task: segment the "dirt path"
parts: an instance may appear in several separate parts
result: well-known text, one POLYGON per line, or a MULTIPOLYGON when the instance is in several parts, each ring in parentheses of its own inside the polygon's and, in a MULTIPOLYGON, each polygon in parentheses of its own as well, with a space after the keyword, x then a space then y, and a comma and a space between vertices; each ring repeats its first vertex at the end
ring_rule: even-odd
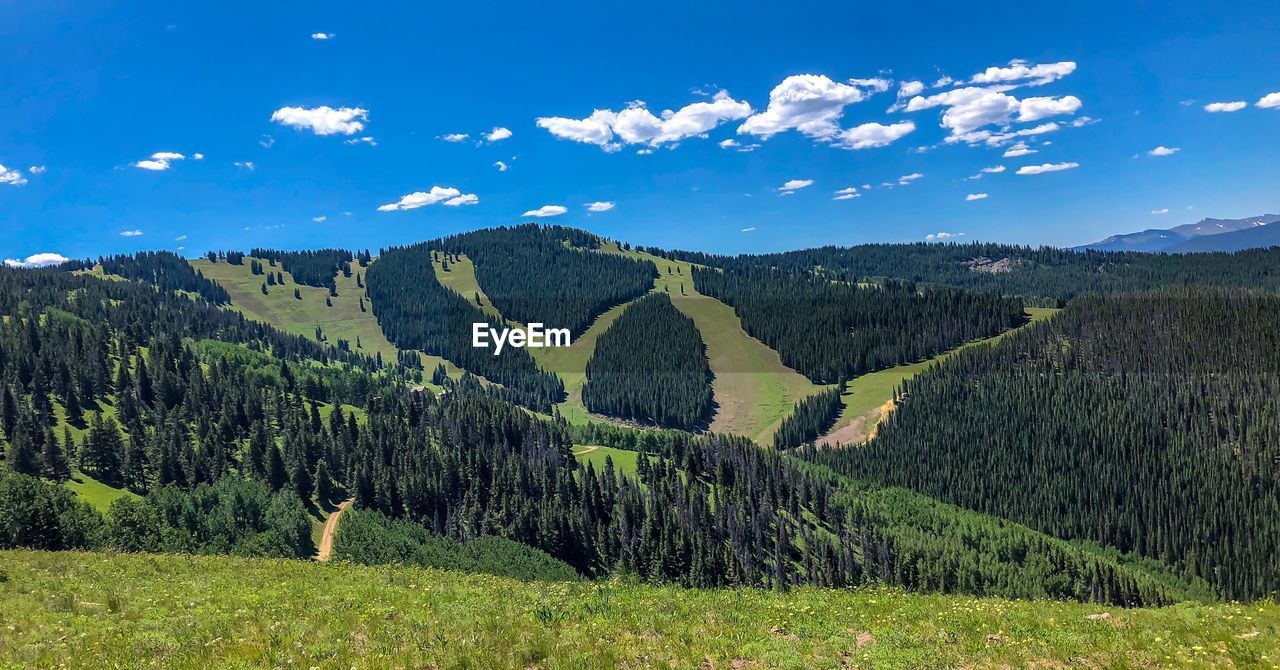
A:
POLYGON ((316 558, 317 561, 322 562, 328 561, 331 557, 333 540, 336 531, 339 518, 346 509, 354 502, 353 498, 340 503, 337 509, 327 518, 316 558))

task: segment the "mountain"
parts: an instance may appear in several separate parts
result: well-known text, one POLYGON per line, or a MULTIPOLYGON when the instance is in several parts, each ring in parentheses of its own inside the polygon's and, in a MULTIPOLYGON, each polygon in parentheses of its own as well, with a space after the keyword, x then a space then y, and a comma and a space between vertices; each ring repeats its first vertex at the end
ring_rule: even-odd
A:
POLYGON ((1280 225, 1259 225, 1259 226, 1213 235, 1194 237, 1175 244, 1162 250, 1167 253, 1232 252, 1248 249, 1280 246, 1280 225))
MULTIPOLYGON (((1173 247, 1197 238, 1229 234, 1261 227, 1280 220, 1280 215, 1268 214, 1260 216, 1238 219, 1225 219, 1205 218, 1195 223, 1182 225, 1167 229, 1149 229, 1133 233, 1114 235, 1094 243, 1072 248, 1078 251, 1088 250, 1149 252, 1174 251, 1173 247)), ((1201 251, 1234 251, 1248 248, 1265 247, 1274 244, 1264 242, 1253 244, 1242 241, 1238 246, 1226 245, 1222 248, 1189 248, 1176 250, 1180 252, 1201 251)))

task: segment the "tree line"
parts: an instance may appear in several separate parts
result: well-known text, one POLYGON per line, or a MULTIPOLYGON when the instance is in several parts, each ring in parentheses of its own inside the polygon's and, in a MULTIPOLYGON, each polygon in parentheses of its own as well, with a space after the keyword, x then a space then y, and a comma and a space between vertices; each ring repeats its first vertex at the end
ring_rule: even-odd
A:
POLYGON ((849 476, 917 491, 934 498, 1016 521, 1055 536, 1096 542, 1174 565, 1206 581, 1227 598, 1256 598, 1280 589, 1280 476, 1280 297, 1237 291, 1173 289, 1147 295, 1078 297, 1056 318, 1014 334, 996 346, 970 349, 902 384, 898 405, 866 448, 812 451, 808 456, 849 476))
POLYGON ((374 313, 387 339, 402 349, 412 349, 443 357, 463 368, 503 387, 512 399, 531 408, 546 412, 564 397, 563 382, 553 374, 539 370, 527 350, 508 346, 495 356, 494 349, 472 347, 472 324, 482 323, 495 330, 506 326, 487 316, 480 308, 438 282, 425 243, 413 246, 387 249, 382 252, 377 262, 370 265, 365 278, 374 313))
POLYGON ((698 290, 733 307, 746 332, 780 353, 781 361, 819 384, 837 383, 871 371, 927 359, 972 339, 992 336, 1025 321, 1022 301, 987 292, 964 291, 947 288, 921 288, 910 282, 892 281, 869 287, 771 270, 723 271, 694 267, 692 275, 698 290))
MULTIPOLYGON (((336 294, 336 275, 342 271, 347 277, 352 273, 351 263, 355 258, 351 251, 339 249, 325 249, 301 251, 283 251, 274 249, 254 248, 249 251, 249 257, 267 260, 273 268, 278 262, 284 270, 290 273, 296 283, 309 286, 328 289, 331 294, 336 294)), ((367 258, 367 253, 361 255, 361 260, 367 258)))
POLYGON ((835 423, 844 406, 841 397, 844 385, 840 384, 834 387, 809 396, 796 403, 791 413, 783 420, 774 436, 774 447, 778 449, 789 449, 813 442, 827 433, 835 423))
POLYGON ((706 356, 706 347, 692 319, 679 312, 666 294, 654 293, 641 298, 630 305, 598 339, 593 356, 586 365, 586 381, 582 389, 582 402, 590 411, 639 422, 692 430, 707 424, 714 406, 711 382, 712 375, 706 356))
POLYGON ((880 281, 891 278, 1013 295, 1051 306, 1061 306, 1073 297, 1091 292, 1106 293, 1144 291, 1163 287, 1192 285, 1259 289, 1280 292, 1280 277, 1273 270, 1280 261, 1280 248, 1246 250, 1233 253, 1169 254, 1065 249, 986 243, 914 243, 910 244, 871 244, 848 247, 831 246, 780 253, 726 256, 694 252, 648 249, 653 254, 729 270, 742 271, 778 270, 789 273, 811 273, 829 279, 847 282, 880 281))
POLYGON ((540 322, 549 327, 566 328, 576 335, 587 329, 597 316, 610 308, 638 297, 651 289, 658 272, 652 263, 617 255, 594 252, 600 245, 600 239, 583 231, 563 227, 526 224, 521 226, 486 229, 443 238, 426 243, 427 248, 449 254, 464 254, 473 260, 478 283, 504 317, 522 323, 540 322))
POLYGON ((153 285, 163 291, 184 291, 195 294, 214 304, 223 305, 230 303, 230 296, 219 284, 206 278, 189 264, 186 259, 167 251, 146 251, 131 255, 117 255, 99 258, 96 262, 89 260, 74 260, 57 267, 68 272, 92 270, 100 265, 104 273, 153 285))

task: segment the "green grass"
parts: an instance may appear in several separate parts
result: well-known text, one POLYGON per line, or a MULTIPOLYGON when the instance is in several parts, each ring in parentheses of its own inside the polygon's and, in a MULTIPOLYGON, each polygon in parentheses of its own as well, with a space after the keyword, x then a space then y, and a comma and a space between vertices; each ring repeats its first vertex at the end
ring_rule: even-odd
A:
MULTIPOLYGON (((286 284, 268 288, 269 294, 263 295, 260 288, 266 277, 253 275, 250 269, 250 258, 246 257, 243 265, 232 265, 225 262, 212 263, 204 259, 190 261, 193 267, 228 291, 232 299, 231 308, 254 320, 270 324, 286 332, 314 339, 318 325, 329 343, 335 344, 339 338, 349 341, 353 350, 370 355, 381 354, 385 362, 395 362, 398 349, 388 341, 378 324, 364 289, 356 286, 356 273, 364 274, 365 269, 353 264, 353 275, 348 278, 337 272, 335 282, 339 296, 331 298, 333 307, 326 306, 327 289, 296 284, 289 273, 284 273, 286 284), (365 298, 366 311, 360 312, 359 304, 361 296, 365 298), (301 293, 301 301, 294 297, 295 287, 301 293)), ((457 367, 440 357, 423 355, 423 362, 429 375, 436 365, 444 363, 452 377, 457 378, 462 374, 457 367)), ((284 271, 278 267, 274 271, 284 271)))
MULTIPOLYGON (((603 472, 606 458, 611 458, 616 472, 634 477, 637 471, 639 452, 595 445, 574 446, 573 453, 576 459, 584 465, 590 463, 597 473, 603 472)), ((650 463, 658 460, 657 456, 649 455, 650 463)))
MULTIPOLYGON (((1012 333, 1015 328, 990 338, 973 341, 927 360, 886 369, 860 376, 848 382, 841 399, 844 407, 832 430, 819 442, 830 444, 838 443, 851 444, 861 443, 873 434, 874 427, 891 407, 895 390, 903 382, 936 363, 940 363, 958 352, 971 347, 995 343, 1012 333)), ((1044 320, 1060 311, 1053 308, 1025 308, 1030 317, 1028 324, 1044 320)))
POLYGON ((73 474, 72 478, 63 485, 78 497, 89 504, 101 513, 106 514, 114 501, 123 497, 135 497, 137 495, 125 489, 115 488, 101 482, 86 474, 77 471, 73 474))
POLYGON ((696 590, 623 583, 535 583, 417 568, 199 556, 166 556, 0 551, 0 667, 318 668, 673 668, 1208 667, 1275 668, 1280 660, 1280 605, 1181 605, 1162 609, 1126 610, 1089 605, 908 594, 880 589, 830 591, 804 587, 786 593, 748 589, 696 590), (1091 621, 1086 616, 1105 613, 1111 618, 1091 621))
POLYGON ((694 320, 703 338, 713 374, 713 395, 718 406, 710 431, 745 436, 765 445, 772 444, 773 434, 798 401, 823 389, 781 362, 779 354, 745 332, 732 308, 713 298, 698 293, 691 278, 692 263, 663 259, 643 252, 622 250, 610 241, 602 249, 607 253, 615 253, 654 262, 660 271, 653 290, 667 292, 678 309, 694 320))

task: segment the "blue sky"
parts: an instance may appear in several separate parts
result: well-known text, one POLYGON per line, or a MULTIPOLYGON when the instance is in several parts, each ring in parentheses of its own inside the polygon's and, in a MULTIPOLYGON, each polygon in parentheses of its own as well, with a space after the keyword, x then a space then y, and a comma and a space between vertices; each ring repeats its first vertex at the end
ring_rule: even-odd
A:
POLYGON ((340 246, 372 249, 478 227, 536 220, 576 226, 637 243, 720 252, 766 251, 818 245, 950 239, 1065 245, 1089 242, 1112 233, 1177 225, 1205 216, 1240 217, 1280 210, 1280 94, 1280 16, 1276 3, 1056 3, 1044 9, 998 4, 726 3, 705 4, 417 3, 384 8, 346 3, 157 3, 41 2, 0 5, 0 258, 21 260, 39 252, 76 257, 153 248, 180 249, 189 256, 223 248, 340 246))

